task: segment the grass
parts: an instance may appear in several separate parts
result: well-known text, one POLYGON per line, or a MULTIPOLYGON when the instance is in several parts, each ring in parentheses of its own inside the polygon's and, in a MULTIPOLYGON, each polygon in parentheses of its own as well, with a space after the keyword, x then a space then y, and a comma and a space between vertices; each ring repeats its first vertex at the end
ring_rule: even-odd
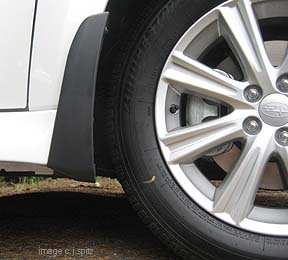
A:
POLYGON ((22 177, 16 178, 18 177, 13 178, 10 178, 0 177, 0 183, 5 183, 7 184, 12 183, 17 184, 15 183, 24 184, 37 184, 42 181, 46 179, 42 177, 22 177))
POLYGON ((62 178, 58 179, 38 177, 22 177, 14 179, 7 181, 4 177, 0 177, 0 197, 13 195, 18 194, 36 192, 59 191, 68 190, 66 191, 88 192, 92 192, 96 190, 106 194, 122 194, 124 193, 121 186, 117 180, 113 179, 105 178, 101 177, 97 177, 97 183, 91 183, 79 182, 74 180, 62 178))

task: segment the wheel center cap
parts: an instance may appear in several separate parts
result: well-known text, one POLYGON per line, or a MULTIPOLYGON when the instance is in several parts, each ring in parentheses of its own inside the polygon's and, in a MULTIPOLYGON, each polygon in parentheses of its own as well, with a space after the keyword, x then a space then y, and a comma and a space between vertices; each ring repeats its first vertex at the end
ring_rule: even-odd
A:
POLYGON ((271 94, 263 99, 260 105, 259 110, 260 115, 262 119, 265 123, 270 125, 273 126, 282 126, 288 123, 288 99, 285 95, 279 94, 271 94))

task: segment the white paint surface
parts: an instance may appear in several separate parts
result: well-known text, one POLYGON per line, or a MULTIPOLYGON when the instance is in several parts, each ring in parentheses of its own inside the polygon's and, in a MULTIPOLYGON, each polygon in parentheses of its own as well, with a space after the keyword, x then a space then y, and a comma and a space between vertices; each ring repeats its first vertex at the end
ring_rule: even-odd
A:
POLYGON ((63 78, 67 57, 73 40, 81 23, 88 17, 103 12, 107 4, 107 0, 39 0, 38 7, 35 31, 33 53, 32 60, 31 79, 29 98, 29 109, 32 111, 39 110, 56 109, 58 104, 63 78))
POLYGON ((31 39, 35 4, 35 0, 0 0, 0 30, 1 34, 0 47, 0 109, 16 109, 25 108, 27 104, 28 73, 30 56, 31 39))

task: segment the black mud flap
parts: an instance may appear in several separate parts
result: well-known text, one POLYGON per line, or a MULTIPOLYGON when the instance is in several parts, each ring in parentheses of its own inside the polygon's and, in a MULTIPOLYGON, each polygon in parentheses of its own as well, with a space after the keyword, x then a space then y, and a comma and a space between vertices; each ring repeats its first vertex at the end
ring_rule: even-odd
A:
POLYGON ((81 25, 73 41, 67 61, 56 119, 48 163, 48 167, 52 169, 57 173, 81 181, 94 182, 96 177, 96 170, 94 158, 94 143, 93 139, 94 125, 94 105, 97 73, 103 38, 108 17, 108 13, 103 13, 87 18, 81 25))

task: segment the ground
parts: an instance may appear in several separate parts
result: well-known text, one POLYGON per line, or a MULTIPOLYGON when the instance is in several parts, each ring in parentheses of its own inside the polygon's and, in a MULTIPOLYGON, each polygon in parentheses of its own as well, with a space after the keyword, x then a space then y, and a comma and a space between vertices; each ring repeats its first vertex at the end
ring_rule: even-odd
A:
MULTIPOLYGON (((98 184, 89 184, 66 179, 47 179, 23 178, 18 184, 6 183, 0 179, 0 260, 6 260, 63 259, 126 260, 178 260, 175 256, 167 249, 145 228, 131 208, 120 185, 117 181, 99 177, 98 184)), ((283 207, 288 208, 288 192, 275 192, 261 190, 258 194, 257 199, 258 205, 283 207)))
POLYGON ((25 259, 78 259, 115 260, 178 260, 175 256, 159 243, 157 239, 145 228, 131 208, 119 183, 115 180, 99 179, 100 188, 93 184, 82 183, 65 179, 48 179, 43 181, 15 184, 0 183, 0 260, 25 259))

